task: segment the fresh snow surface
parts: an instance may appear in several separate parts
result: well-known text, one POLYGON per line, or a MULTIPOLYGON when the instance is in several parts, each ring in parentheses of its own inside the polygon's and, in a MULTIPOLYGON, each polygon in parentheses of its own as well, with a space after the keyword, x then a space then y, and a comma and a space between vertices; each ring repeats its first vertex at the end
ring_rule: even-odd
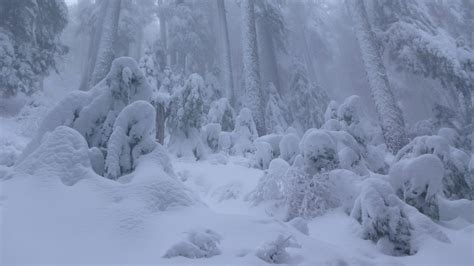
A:
MULTIPOLYGON (((263 205, 255 206, 245 198, 257 185, 265 171, 250 167, 253 159, 216 154, 203 161, 171 158, 176 178, 195 194, 196 202, 187 207, 173 207, 158 211, 150 207, 146 179, 137 183, 124 184, 98 177, 79 180, 72 185, 65 185, 59 176, 47 176, 47 171, 40 174, 24 171, 14 172, 12 167, 0 166, 0 265, 34 264, 55 265, 99 264, 203 265, 265 265, 270 255, 276 262, 295 265, 474 265, 474 226, 459 218, 442 224, 441 230, 448 236, 450 243, 440 242, 429 236, 416 240, 420 243, 418 252, 412 256, 394 257, 385 255, 369 240, 360 238, 361 226, 346 213, 343 207, 332 210, 308 222, 308 235, 302 233, 305 221, 291 221, 286 223, 270 216, 263 205), (174 252, 197 252, 201 258, 166 256, 170 250, 174 252), (128 190, 124 187, 133 184, 135 189, 128 190)), ((8 147, 13 147, 18 154, 29 140, 15 132, 20 125, 11 118, 1 118, 0 129, 2 137, 0 151, 4 152, 8 147)), ((78 166, 72 165, 71 170, 78 166)))

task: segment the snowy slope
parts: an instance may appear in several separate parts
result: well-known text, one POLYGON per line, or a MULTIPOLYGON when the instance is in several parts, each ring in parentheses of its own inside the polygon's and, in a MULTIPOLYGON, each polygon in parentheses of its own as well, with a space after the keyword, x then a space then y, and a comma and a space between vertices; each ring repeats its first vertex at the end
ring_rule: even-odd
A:
MULTIPOLYGON (((423 243, 415 256, 397 257, 382 254, 373 243, 359 237, 360 225, 340 208, 312 220, 309 224, 309 236, 305 235, 290 225, 271 217, 263 206, 253 207, 244 197, 256 186, 264 171, 248 167, 250 163, 247 158, 212 155, 205 161, 198 162, 182 159, 173 159, 173 167, 178 179, 198 197, 198 201, 189 207, 170 207, 163 211, 153 208, 154 199, 146 184, 122 184, 93 175, 70 186, 65 185, 57 176, 35 175, 13 171, 11 167, 2 166, 0 176, 1 265, 20 264, 118 264, 209 265, 261 265, 266 263, 255 255, 263 243, 274 240, 280 235, 293 237, 301 247, 286 248, 289 254, 288 263, 298 265, 417 265, 421 264, 458 265, 472 265, 474 261, 473 254, 474 226, 459 219, 444 224, 443 231, 450 239, 452 243, 442 243, 427 236, 419 241, 423 243), (183 257, 163 258, 164 254, 174 245, 186 240, 190 232, 203 231, 210 229, 221 237, 217 247, 221 254, 207 258, 192 259, 183 257)), ((15 122, 7 119, 1 125, 2 135, 8 140, 1 143, 15 143, 19 150, 23 148, 28 139, 15 132, 15 122)))

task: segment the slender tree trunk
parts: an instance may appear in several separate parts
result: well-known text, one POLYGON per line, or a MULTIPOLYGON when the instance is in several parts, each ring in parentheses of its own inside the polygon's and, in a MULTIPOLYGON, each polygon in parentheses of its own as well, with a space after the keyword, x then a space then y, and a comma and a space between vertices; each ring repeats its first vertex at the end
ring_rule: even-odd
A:
POLYGON ((102 32, 103 24, 105 15, 107 11, 109 1, 101 2, 98 19, 93 27, 90 37, 88 47, 87 61, 84 68, 79 89, 85 91, 90 89, 90 79, 96 63, 98 51, 98 47, 99 45, 102 32))
POLYGON ((243 43, 242 41, 243 49, 243 74, 244 88, 245 92, 243 106, 249 108, 251 111, 256 124, 257 130, 259 135, 265 135, 265 129, 264 112, 260 79, 258 49, 255 19, 255 0, 242 0, 242 35, 243 43))
POLYGON ((271 31, 264 21, 257 21, 259 54, 261 68, 261 76, 263 87, 264 89, 270 83, 272 83, 280 94, 282 94, 279 77, 278 68, 277 57, 271 31))
MULTIPOLYGON (((162 48, 164 53, 165 61, 166 62, 162 62, 161 68, 163 69, 170 64, 170 59, 168 53, 167 31, 167 27, 166 20, 164 14, 159 14, 160 32, 160 39, 163 47, 162 48)), ((159 0, 159 5, 163 7, 163 0, 159 0)))
POLYGON ((395 153, 399 150, 406 144, 407 140, 405 133, 405 126, 402 112, 396 103, 395 98, 391 89, 382 57, 381 48, 371 27, 365 5, 363 0, 346 0, 355 22, 355 28, 357 37, 366 71, 369 85, 381 126, 386 145, 391 152, 395 153))
POLYGON ((108 0, 107 10, 104 19, 103 26, 97 53, 97 58, 90 82, 90 87, 94 86, 102 80, 106 75, 110 69, 111 64, 114 59, 114 44, 117 39, 117 33, 118 25, 120 14, 121 0, 108 0))
POLYGON ((233 76, 231 54, 230 41, 227 22, 224 0, 217 0, 217 8, 221 32, 222 56, 223 83, 226 88, 226 95, 230 102, 232 106, 235 106, 235 99, 233 81, 233 76))
POLYGON ((158 103, 158 104, 155 105, 156 111, 156 138, 160 144, 164 144, 165 130, 165 122, 166 116, 165 109, 163 105, 158 103))

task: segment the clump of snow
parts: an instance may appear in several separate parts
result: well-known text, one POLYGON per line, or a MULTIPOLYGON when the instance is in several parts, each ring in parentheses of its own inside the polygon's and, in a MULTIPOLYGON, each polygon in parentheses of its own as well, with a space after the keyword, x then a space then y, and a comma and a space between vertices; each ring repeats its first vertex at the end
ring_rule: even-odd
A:
POLYGON ((193 259, 200 258, 207 258, 221 254, 221 252, 218 246, 222 238, 219 234, 209 229, 204 230, 196 230, 189 232, 186 240, 178 243, 174 245, 164 254, 163 258, 171 258, 180 256, 193 259))
POLYGON ((439 218, 438 201, 437 194, 442 191, 442 180, 444 173, 444 168, 442 163, 437 156, 426 154, 415 158, 402 160, 393 165, 389 172, 390 183, 397 193, 404 201, 418 209, 422 213, 436 220, 440 219, 439 218))
POLYGON ((278 237, 274 240, 263 243, 256 251, 256 256, 266 262, 272 264, 279 264, 290 263, 290 255, 285 248, 294 247, 299 248, 300 246, 294 239, 292 236, 285 237, 284 235, 278 235, 278 237))

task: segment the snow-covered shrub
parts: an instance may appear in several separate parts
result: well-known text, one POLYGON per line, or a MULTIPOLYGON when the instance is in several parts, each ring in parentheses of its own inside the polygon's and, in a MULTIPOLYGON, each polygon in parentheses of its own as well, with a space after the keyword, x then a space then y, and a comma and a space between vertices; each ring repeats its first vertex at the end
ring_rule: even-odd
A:
POLYGON ((304 159, 305 165, 305 171, 311 176, 317 173, 328 171, 335 169, 339 165, 339 161, 337 151, 337 147, 335 142, 331 136, 325 132, 320 130, 310 130, 305 135, 302 140, 300 145, 300 149, 302 153, 304 159))
POLYGON ((265 125, 267 134, 272 133, 276 133, 280 134, 284 132, 288 126, 287 117, 289 112, 287 107, 281 98, 274 85, 271 82, 267 87, 268 99, 267 104, 265 110, 265 125))
POLYGON ((208 258, 222 253, 218 247, 221 239, 221 236, 215 232, 209 229, 204 230, 195 230, 188 233, 187 240, 178 243, 172 246, 163 256, 165 258, 171 258, 180 256, 193 259, 198 258, 208 258))
POLYGON ((364 144, 367 142, 367 135, 362 124, 361 125, 362 119, 362 113, 360 103, 361 105, 359 96, 354 95, 345 99, 343 103, 339 107, 337 113, 339 119, 343 125, 344 130, 353 136, 359 143, 364 144))
POLYGON ((442 182, 443 184, 442 189, 445 196, 451 199, 457 199, 461 198, 472 199, 474 198, 474 191, 469 181, 469 170, 468 172, 469 157, 466 153, 449 145, 449 141, 440 136, 421 136, 414 139, 397 153, 395 160, 399 161, 403 159, 409 159, 418 157, 425 154, 432 154, 438 157, 444 165, 444 174, 442 182))
POLYGON ((416 252, 412 247, 411 243, 412 233, 412 229, 408 218, 393 189, 387 181, 377 178, 368 178, 363 183, 361 193, 357 198, 351 213, 351 216, 359 222, 362 226, 362 238, 369 239, 376 243, 382 240, 386 244, 386 240, 392 245, 392 255, 410 255, 416 252))
POLYGON ((440 128, 437 135, 442 137, 446 139, 449 143, 449 145, 450 145, 457 148, 462 148, 463 142, 460 135, 458 133, 455 129, 451 128, 440 128))
POLYGON ((268 263, 273 264, 278 264, 289 263, 290 258, 290 254, 286 250, 286 248, 291 247, 300 247, 300 245, 294 240, 292 236, 286 237, 282 235, 278 235, 278 237, 274 240, 263 243, 257 250, 255 255, 259 258, 268 263))
POLYGON ((219 134, 218 145, 218 150, 226 153, 230 153, 233 145, 233 133, 229 132, 222 132, 219 134))
POLYGON ((273 158, 273 154, 271 145, 269 143, 262 141, 256 141, 255 144, 256 151, 253 157, 253 163, 254 167, 261 169, 267 169, 270 163, 270 162, 273 158))
POLYGON ((308 226, 306 220, 300 217, 295 217, 295 218, 289 221, 288 224, 289 224, 302 233, 302 234, 309 235, 309 231, 308 226))
POLYGON ((410 205, 414 206, 416 208, 422 213, 438 221, 439 217, 438 200, 437 195, 442 189, 442 180, 444 173, 443 163, 434 155, 426 154, 412 159, 405 159, 398 162, 391 167, 389 175, 391 185, 395 190, 398 196, 410 205))
POLYGON ((290 164, 292 164, 296 156, 300 153, 299 146, 299 141, 300 141, 297 135, 293 134, 288 134, 283 136, 279 144, 280 154, 280 158, 281 158, 286 161, 290 164))
POLYGON ((143 73, 154 94, 158 91, 160 85, 158 79, 159 68, 159 64, 156 62, 154 54, 152 50, 151 49, 147 49, 144 56, 139 60, 139 67, 140 69, 143 73))
POLYGON ((234 129, 235 119, 235 113, 227 98, 222 98, 211 103, 210 109, 207 115, 207 119, 208 123, 216 123, 220 124, 223 131, 231 131, 234 129))
POLYGON ((427 135, 434 135, 436 131, 435 126, 431 120, 427 119, 428 120, 422 120, 417 122, 411 129, 411 131, 409 127, 409 134, 414 137, 422 136, 427 135))
POLYGON ((328 104, 328 105, 324 114, 324 117, 325 121, 328 121, 333 119, 336 120, 338 119, 338 109, 339 105, 335 101, 331 100, 328 104))
POLYGON ((107 144, 107 153, 105 161, 105 174, 108 179, 116 179, 124 174, 127 174, 134 170, 139 157, 152 151, 156 145, 155 138, 156 132, 155 123, 155 108, 145 101, 137 101, 124 108, 115 121, 113 131, 107 144))
POLYGON ((93 174, 88 146, 83 136, 73 129, 65 126, 59 126, 51 132, 45 134, 38 147, 15 166, 15 171, 32 175, 44 178, 60 178, 63 183, 67 185, 73 185, 81 179, 88 175, 93 174))
POLYGON ((205 157, 204 145, 200 136, 199 130, 200 130, 204 121, 204 103, 202 95, 204 86, 204 80, 197 74, 191 74, 183 88, 174 93, 170 105, 170 115, 167 121, 170 133, 171 134, 169 143, 170 151, 180 157, 184 156, 189 157, 201 158, 205 157))
POLYGON ((241 155, 245 155, 246 153, 253 152, 255 149, 253 142, 258 138, 258 134, 256 129, 256 125, 253 119, 250 109, 246 108, 242 108, 240 112, 236 119, 235 123, 235 127, 233 133, 233 146, 232 150, 234 154, 241 155))
POLYGON ((264 201, 270 201, 272 200, 281 201, 285 199, 289 184, 286 178, 286 173, 290 166, 287 162, 278 158, 271 161, 268 169, 262 177, 260 178, 256 188, 247 195, 246 199, 250 201, 255 205, 256 205, 264 201))
POLYGON ((272 158, 276 158, 280 156, 280 153, 279 144, 283 136, 279 134, 275 134, 274 133, 266 135, 257 138, 254 143, 259 142, 264 142, 268 143, 271 147, 272 151, 272 158))
POLYGON ((179 135, 183 135, 187 137, 195 131, 200 129, 204 120, 203 116, 204 114, 204 105, 202 93, 204 82, 202 78, 197 74, 191 74, 182 89, 174 93, 170 105, 172 105, 171 112, 168 122, 168 125, 172 133, 172 137, 179 135))
POLYGON ((206 125, 201 129, 201 134, 204 142, 204 144, 205 142, 212 152, 217 152, 219 149, 219 138, 221 131, 221 125, 216 123, 211 123, 206 125))
POLYGON ((90 147, 97 147, 100 149, 105 150, 117 116, 128 104, 138 100, 142 100, 149 101, 151 97, 151 90, 143 74, 138 67, 136 61, 131 58, 123 57, 114 60, 110 70, 105 79, 95 86, 89 91, 74 91, 67 96, 54 107, 46 116, 39 127, 38 132, 31 142, 25 149, 20 160, 35 150, 38 146, 42 138, 47 132, 51 132, 57 127, 63 125, 76 129, 86 140, 90 147))

